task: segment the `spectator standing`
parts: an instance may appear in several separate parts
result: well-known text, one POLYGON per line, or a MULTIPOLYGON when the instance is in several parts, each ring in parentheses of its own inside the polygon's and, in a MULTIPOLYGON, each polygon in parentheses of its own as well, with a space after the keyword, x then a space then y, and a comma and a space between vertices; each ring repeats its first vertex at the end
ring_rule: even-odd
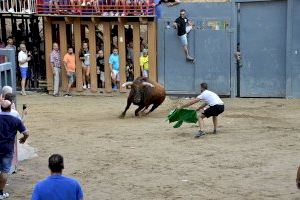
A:
POLYGON ((109 64, 111 72, 111 76, 113 85, 113 89, 115 92, 118 88, 118 86, 120 81, 119 66, 119 57, 118 50, 117 48, 113 48, 113 52, 110 56, 109 60, 109 64))
POLYGON ((16 51, 16 46, 14 45, 14 41, 13 37, 9 36, 7 39, 7 44, 5 48, 8 49, 14 49, 12 50, 16 51))
POLYGON ((59 95, 59 89, 61 73, 61 55, 59 49, 58 43, 53 43, 53 49, 50 55, 50 61, 54 78, 54 89, 53 96, 58 97, 59 95))
POLYGON ((22 95, 26 95, 25 89, 26 81, 28 74, 28 61, 32 60, 31 59, 31 54, 27 52, 26 45, 24 44, 20 44, 20 52, 18 54, 18 59, 21 75, 22 80, 21 81, 21 89, 22 87, 21 93, 22 95))
POLYGON ((131 40, 128 44, 127 49, 127 59, 131 60, 132 64, 134 59, 133 42, 131 40))
POLYGON ((58 154, 54 154, 49 157, 48 166, 50 170, 50 174, 45 180, 41 181, 35 185, 31 200, 83 200, 83 192, 80 185, 78 181, 72 178, 62 175, 62 172, 64 168, 64 161, 62 156, 58 154))
POLYGON ((90 69, 91 65, 90 60, 90 54, 87 42, 83 42, 82 47, 82 48, 79 55, 80 59, 82 62, 82 75, 83 85, 83 89, 87 89, 86 88, 90 89, 90 69))
POLYGON ((75 60, 75 55, 72 47, 69 47, 68 49, 68 53, 64 55, 63 62, 64 62, 64 66, 66 70, 68 78, 68 82, 67 93, 63 96, 68 97, 72 97, 70 93, 70 90, 75 80, 75 71, 76 67, 75 60))
POLYGON ((143 49, 143 53, 141 57, 140 58, 140 62, 141 72, 143 77, 149 77, 149 60, 148 51, 147 49, 143 49))
POLYGON ((97 67, 98 80, 99 86, 100 88, 104 88, 105 87, 105 83, 104 68, 105 67, 104 64, 104 54, 103 50, 99 50, 97 56, 97 61, 96 59, 97 67))

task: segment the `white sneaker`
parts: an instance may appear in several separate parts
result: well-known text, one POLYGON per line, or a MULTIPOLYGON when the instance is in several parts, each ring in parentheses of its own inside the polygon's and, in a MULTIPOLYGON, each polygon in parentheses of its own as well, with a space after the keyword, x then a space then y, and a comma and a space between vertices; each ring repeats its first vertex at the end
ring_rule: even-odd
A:
POLYGON ((116 11, 115 16, 119 16, 120 15, 118 11, 117 13, 116 11))
POLYGON ((25 13, 31 13, 31 12, 28 8, 27 10, 26 8, 25 13))
POLYGON ((25 91, 21 91, 21 95, 26 96, 27 95, 25 91))
POLYGON ((0 196, 0 200, 2 200, 9 197, 9 193, 2 192, 4 193, 1 195, 0 196))
POLYGON ((120 15, 122 16, 126 16, 126 14, 124 12, 120 15))
POLYGON ((112 10, 109 14, 110 16, 114 16, 114 14, 112 10))
POLYGON ((87 6, 90 6, 92 4, 89 2, 87 2, 87 6))
POLYGON ((82 3, 81 6, 86 6, 86 4, 84 3, 82 3))
POLYGON ((108 16, 110 14, 107 12, 103 12, 102 16, 108 16))
POLYGON ((89 90, 91 88, 90 84, 88 84, 87 87, 89 90))
POLYGON ((85 85, 83 85, 83 89, 86 89, 88 87, 85 85))
POLYGON ((15 12, 13 8, 11 8, 7 10, 9 11, 7 12, 11 13, 15 12))

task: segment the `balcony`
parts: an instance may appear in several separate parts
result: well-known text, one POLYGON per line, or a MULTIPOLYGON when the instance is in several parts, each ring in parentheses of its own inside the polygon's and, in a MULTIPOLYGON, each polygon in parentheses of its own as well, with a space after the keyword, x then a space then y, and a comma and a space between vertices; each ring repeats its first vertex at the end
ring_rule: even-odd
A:
POLYGON ((43 16, 88 16, 111 17, 125 17, 136 16, 155 17, 155 6, 153 0, 2 0, 0 3, 0 14, 35 14, 43 16))
POLYGON ((141 16, 154 17, 155 13, 155 7, 152 0, 148 1, 141 0, 137 1, 119 0, 115 0, 110 2, 109 0, 48 0, 50 1, 44 0, 37 0, 36 7, 36 14, 41 15, 45 15, 50 16, 48 15, 67 16, 88 16, 111 17, 118 17, 141 16))
POLYGON ((0 1, 0 14, 34 14, 35 12, 36 0, 4 0, 0 1))

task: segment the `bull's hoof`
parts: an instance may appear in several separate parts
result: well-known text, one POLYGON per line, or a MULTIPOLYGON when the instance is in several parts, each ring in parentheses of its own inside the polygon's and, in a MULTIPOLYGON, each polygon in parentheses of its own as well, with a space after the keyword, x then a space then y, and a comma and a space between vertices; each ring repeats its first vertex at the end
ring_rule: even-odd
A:
POLYGON ((119 117, 121 119, 123 119, 125 116, 126 115, 122 113, 119 117))

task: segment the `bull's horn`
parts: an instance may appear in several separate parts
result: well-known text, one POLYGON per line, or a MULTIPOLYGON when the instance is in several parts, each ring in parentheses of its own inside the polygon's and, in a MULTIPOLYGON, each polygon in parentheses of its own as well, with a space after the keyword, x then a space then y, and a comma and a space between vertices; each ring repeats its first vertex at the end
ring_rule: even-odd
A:
POLYGON ((133 84, 133 82, 126 82, 122 84, 122 88, 123 87, 129 86, 133 84))
POLYGON ((142 85, 147 86, 154 87, 154 85, 148 82, 142 82, 142 85))

